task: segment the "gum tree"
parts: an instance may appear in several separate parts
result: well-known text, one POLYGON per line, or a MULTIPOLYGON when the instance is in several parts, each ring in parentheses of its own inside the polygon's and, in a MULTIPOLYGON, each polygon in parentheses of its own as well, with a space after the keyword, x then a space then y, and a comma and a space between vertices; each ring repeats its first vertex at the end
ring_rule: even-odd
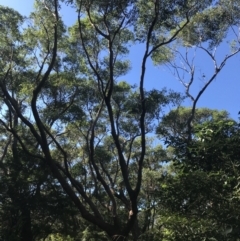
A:
MULTIPOLYGON (((217 44, 221 41, 215 41, 215 35, 221 30, 222 35, 218 35, 217 39, 221 40, 230 27, 239 22, 235 4, 233 13, 235 21, 228 21, 228 8, 223 7, 228 1, 152 1, 133 1, 129 0, 107 1, 84 0, 80 1, 67 1, 49 0, 36 2, 35 10, 27 21, 29 26, 23 25, 24 29, 19 28, 24 20, 21 15, 10 9, 2 7, 1 24, 1 77, 0 81, 2 109, 0 123, 7 132, 3 139, 10 135, 14 137, 15 145, 22 149, 30 158, 36 159, 48 166, 53 176, 79 211, 83 218, 103 231, 114 240, 126 240, 129 235, 135 241, 144 230, 139 227, 138 216, 140 202, 139 198, 143 180, 143 171, 150 143, 147 135, 154 131, 156 122, 161 116, 163 108, 169 103, 179 104, 181 95, 163 90, 154 90, 146 91, 144 87, 147 61, 151 59, 163 63, 174 57, 176 40, 181 44, 185 43, 185 30, 192 35, 186 40, 195 43, 199 37, 195 21, 199 23, 203 29, 207 29, 210 19, 215 28, 210 29, 202 42, 217 44), (138 43, 143 47, 142 60, 136 87, 118 79, 130 70, 130 62, 127 56, 130 44, 138 43), (59 9, 66 3, 74 7, 77 13, 77 23, 67 30, 59 14, 59 9), (29 138, 37 150, 28 148, 29 138), (219 25, 217 21, 222 16, 225 25, 219 25), (28 135, 23 132, 26 128, 28 135)), ((198 99, 204 91, 221 70, 228 59, 239 52, 237 41, 233 53, 227 56, 221 65, 216 67, 215 73, 199 93, 193 103, 192 113, 188 121, 188 132, 190 137, 192 120, 198 99)), ((211 53, 206 48, 206 53, 212 57, 211 53)), ((190 89, 186 86, 188 96, 190 89)), ((195 78, 192 74, 191 82, 195 78)))

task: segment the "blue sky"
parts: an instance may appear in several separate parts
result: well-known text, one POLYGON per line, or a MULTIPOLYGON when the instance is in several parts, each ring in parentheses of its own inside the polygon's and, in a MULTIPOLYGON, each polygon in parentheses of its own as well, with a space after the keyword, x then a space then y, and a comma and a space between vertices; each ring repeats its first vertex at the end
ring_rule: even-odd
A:
MULTIPOLYGON (((227 110, 232 118, 237 119, 240 108, 240 54, 229 60, 221 73, 208 88, 199 101, 197 107, 205 107, 222 110, 227 110)), ((160 89, 164 87, 170 88, 177 91, 184 91, 184 89, 177 79, 173 75, 166 66, 154 66, 149 59, 147 66, 147 69, 145 87, 149 89, 153 88, 160 89)), ((213 70, 213 65, 209 58, 206 58, 206 55, 198 51, 196 57, 196 71, 197 75, 192 89, 194 93, 197 93, 204 84, 203 73, 206 79, 213 70)), ((132 83, 139 83, 141 60, 144 50, 142 46, 133 46, 130 51, 130 57, 132 68, 128 75, 124 76, 122 79, 132 83)), ((33 0, 0 0, 0 4, 6 6, 13 8, 18 11, 23 15, 27 16, 33 9, 33 0)), ((69 26, 75 22, 77 18, 77 14, 69 7, 62 8, 60 13, 68 26, 69 26)), ((223 44, 220 48, 217 49, 217 56, 222 57, 229 53, 229 48, 227 44, 223 44)), ((187 100, 184 105, 191 106, 191 101, 187 100)))

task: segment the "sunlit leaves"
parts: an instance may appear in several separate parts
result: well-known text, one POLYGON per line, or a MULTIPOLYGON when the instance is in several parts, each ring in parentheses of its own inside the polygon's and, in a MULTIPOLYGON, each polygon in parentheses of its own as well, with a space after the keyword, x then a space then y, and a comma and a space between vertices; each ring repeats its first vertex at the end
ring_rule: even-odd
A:
POLYGON ((191 46, 199 44, 206 42, 208 43, 210 48, 218 46, 225 37, 227 33, 227 29, 231 26, 234 27, 234 25, 238 23, 239 19, 238 12, 232 10, 227 8, 224 4, 220 3, 202 12, 196 14, 193 18, 189 25, 184 29, 181 35, 185 44, 191 46))

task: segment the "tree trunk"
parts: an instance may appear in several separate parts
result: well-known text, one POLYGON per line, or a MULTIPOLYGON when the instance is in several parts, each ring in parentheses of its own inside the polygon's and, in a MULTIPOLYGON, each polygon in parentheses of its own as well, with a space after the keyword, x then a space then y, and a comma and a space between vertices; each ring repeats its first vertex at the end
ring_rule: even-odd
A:
POLYGON ((22 217, 21 234, 21 241, 33 241, 33 236, 31 226, 31 220, 30 211, 27 206, 23 206, 25 207, 22 210, 22 217))

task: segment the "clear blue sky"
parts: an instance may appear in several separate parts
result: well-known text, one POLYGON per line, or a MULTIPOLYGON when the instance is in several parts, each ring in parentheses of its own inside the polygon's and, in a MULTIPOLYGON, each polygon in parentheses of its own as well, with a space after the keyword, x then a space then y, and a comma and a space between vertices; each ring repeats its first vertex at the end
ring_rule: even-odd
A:
MULTIPOLYGON (((227 62, 227 63, 223 70, 217 78, 205 92, 198 103, 198 107, 205 107, 222 110, 227 110, 232 118, 237 119, 238 115, 238 111, 240 111, 240 55, 238 55, 227 62)), ((155 88, 160 89, 165 86, 166 87, 178 91, 184 91, 184 89, 181 85, 165 66, 153 66, 150 60, 147 67, 147 72, 145 86, 148 89, 155 88)), ((140 46, 135 46, 131 48, 130 57, 132 64, 132 69, 129 74, 124 77, 123 79, 132 83, 138 83, 140 74, 141 58, 143 54, 143 48, 140 46)), ((196 93, 203 85, 203 81, 200 77, 204 74, 207 80, 208 75, 213 69, 212 62, 207 59, 202 53, 198 53, 196 60, 196 72, 200 74, 195 79, 195 83, 192 90, 196 93)), ((33 9, 33 0, 0 0, 0 4, 13 8, 18 11, 23 15, 27 16, 33 9)), ((77 20, 77 14, 69 7, 64 7, 60 13, 68 26, 72 24, 77 20)), ((225 44, 217 50, 218 56, 224 56, 229 53, 229 48, 227 44, 225 44)), ((191 101, 186 101, 185 105, 190 105, 191 101)))

